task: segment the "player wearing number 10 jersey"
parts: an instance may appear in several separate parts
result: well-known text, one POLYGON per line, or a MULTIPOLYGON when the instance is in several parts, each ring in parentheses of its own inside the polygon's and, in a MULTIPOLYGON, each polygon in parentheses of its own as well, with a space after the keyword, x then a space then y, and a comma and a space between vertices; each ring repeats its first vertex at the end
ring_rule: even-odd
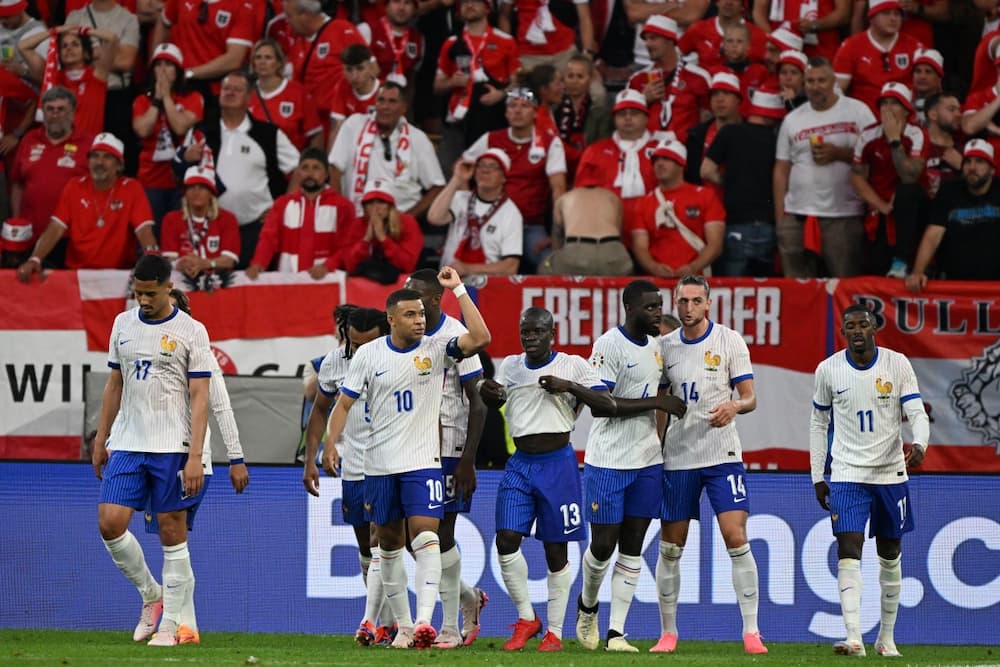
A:
MULTIPOLYGON (((381 576, 386 599, 399 628, 394 647, 429 647, 438 634, 429 623, 439 592, 441 565, 438 531, 445 499, 441 472, 439 423, 445 370, 454 371, 456 362, 478 353, 490 343, 489 330, 453 269, 444 266, 438 276, 441 286, 454 289, 469 331, 449 339, 425 337, 426 318, 419 292, 403 289, 391 293, 386 302, 391 334, 359 347, 341 386, 340 395, 329 421, 328 442, 337 442, 345 426, 350 408, 365 390, 371 421, 371 437, 365 453, 365 506, 377 527, 381 556, 381 576), (414 557, 417 600, 416 626, 411 620, 403 562, 404 519, 409 532, 414 557)), ((324 468, 333 473, 336 462, 336 448, 325 449, 324 468)))
POLYGON ((701 491, 706 490, 731 560, 733 582, 743 621, 743 642, 746 653, 766 654, 757 625, 758 597, 758 571, 746 534, 749 505, 741 447, 734 420, 737 414, 750 413, 757 406, 748 347, 740 334, 707 318, 711 302, 709 285, 702 276, 684 276, 675 287, 675 304, 682 327, 661 338, 666 378, 673 394, 682 398, 688 409, 683 418, 672 422, 667 430, 664 457, 664 499, 662 511, 662 530, 656 578, 661 617, 661 637, 652 652, 674 652, 677 641, 676 615, 680 582, 679 562, 688 533, 689 520, 699 517, 701 491), (733 400, 734 388, 740 397, 733 400))
POLYGON ((506 416, 517 451, 509 460, 497 494, 496 521, 496 543, 502 578, 519 614, 512 637, 503 645, 504 650, 522 650, 527 640, 540 632, 542 627, 533 610, 528 589, 528 567, 520 548, 523 537, 529 535, 534 522, 536 538, 543 542, 548 570, 548 630, 539 647, 540 651, 562 651, 562 630, 573 574, 568 565, 568 542, 586 539, 579 473, 575 454, 569 440, 580 403, 588 405, 595 417, 615 416, 616 404, 593 367, 584 358, 553 351, 554 325, 551 312, 534 306, 523 311, 518 328, 524 354, 509 356, 500 364, 495 380, 483 380, 479 388, 485 402, 496 405, 506 402, 506 416))
POLYGON ((895 657, 900 655, 893 640, 901 587, 901 536, 914 528, 909 498, 906 467, 922 463, 929 438, 929 424, 912 366, 904 355, 875 345, 875 318, 863 305, 854 304, 844 311, 841 330, 849 346, 820 363, 816 370, 810 435, 811 473, 818 502, 831 513, 833 532, 838 542, 838 585, 847 638, 833 645, 837 654, 865 656, 861 630, 860 607, 862 581, 860 567, 865 523, 870 520, 870 535, 875 537, 880 566, 881 622, 874 649, 882 656, 895 657), (832 412, 834 424, 830 485, 824 481, 828 427, 832 412), (900 430, 904 410, 912 429, 913 445, 905 454, 900 430))

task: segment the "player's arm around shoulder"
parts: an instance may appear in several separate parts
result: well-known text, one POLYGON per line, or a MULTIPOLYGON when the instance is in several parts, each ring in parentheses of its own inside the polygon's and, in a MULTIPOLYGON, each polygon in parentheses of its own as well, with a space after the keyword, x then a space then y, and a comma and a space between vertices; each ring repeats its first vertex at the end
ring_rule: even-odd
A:
POLYGON ((450 267, 444 266, 438 274, 439 283, 446 289, 451 289, 458 299, 461 310, 468 332, 457 337, 454 343, 449 342, 447 352, 454 360, 473 356, 486 348, 491 343, 491 335, 481 314, 469 295, 457 272, 450 267))
POLYGON ((600 378, 593 366, 583 358, 574 355, 572 367, 573 381, 551 375, 546 375, 539 378, 539 384, 549 393, 569 393, 589 407, 594 417, 613 417, 617 415, 617 404, 607 386, 600 378))

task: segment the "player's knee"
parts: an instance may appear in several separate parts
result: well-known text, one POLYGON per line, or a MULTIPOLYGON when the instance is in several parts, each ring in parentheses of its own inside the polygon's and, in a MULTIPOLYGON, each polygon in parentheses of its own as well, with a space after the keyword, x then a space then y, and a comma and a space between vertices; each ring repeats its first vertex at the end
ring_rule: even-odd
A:
POLYGON ((745 528, 741 526, 733 526, 722 529, 722 535, 727 548, 732 549, 740 547, 747 544, 748 540, 745 528))
POLYGON ((127 524, 110 518, 103 517, 99 517, 98 524, 99 531, 103 540, 108 541, 116 539, 122 536, 127 529, 127 524))
POLYGON ((495 540, 497 550, 500 555, 507 555, 513 553, 518 550, 521 540, 521 536, 510 531, 498 531, 495 540))
POLYGON ((550 572, 558 572, 564 569, 568 563, 568 548, 566 543, 546 543, 544 547, 547 566, 550 572))
POLYGON ((613 531, 601 531, 594 529, 592 531, 592 540, 589 548, 594 558, 600 561, 605 561, 611 558, 617 543, 617 534, 613 531))
POLYGON ((864 536, 860 533, 849 533, 847 534, 841 534, 837 536, 838 548, 838 559, 853 559, 860 560, 862 555, 864 536))
POLYGON ((877 552, 880 558, 887 560, 894 560, 901 555, 901 541, 893 539, 877 539, 876 544, 877 552))

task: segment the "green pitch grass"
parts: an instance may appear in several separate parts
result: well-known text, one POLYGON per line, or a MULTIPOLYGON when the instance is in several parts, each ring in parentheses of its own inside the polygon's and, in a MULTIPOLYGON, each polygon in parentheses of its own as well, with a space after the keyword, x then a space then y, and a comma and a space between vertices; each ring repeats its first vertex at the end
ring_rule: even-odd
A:
MULTIPOLYGON (((349 665, 353 667, 413 665, 479 667, 521 665, 544 665, 580 667, 648 664, 696 666, 755 664, 770 667, 799 665, 856 664, 855 659, 833 656, 830 644, 769 644, 770 655, 753 657, 744 655, 740 643, 682 641, 673 656, 648 654, 652 641, 635 641, 641 652, 637 654, 609 654, 602 651, 588 652, 572 640, 566 642, 562 654, 540 654, 535 651, 539 640, 530 641, 524 653, 506 653, 500 650, 503 640, 496 638, 480 638, 473 647, 454 650, 401 651, 381 647, 359 648, 348 636, 266 635, 223 633, 204 633, 201 646, 156 648, 133 644, 129 632, 107 632, 0 630, 0 665, 57 665, 106 667, 120 665, 248 665, 286 667, 302 665, 349 665)), ((884 662, 870 650, 868 660, 900 667, 911 665, 1000 665, 1000 646, 947 647, 925 646, 901 646, 902 659, 884 662)))

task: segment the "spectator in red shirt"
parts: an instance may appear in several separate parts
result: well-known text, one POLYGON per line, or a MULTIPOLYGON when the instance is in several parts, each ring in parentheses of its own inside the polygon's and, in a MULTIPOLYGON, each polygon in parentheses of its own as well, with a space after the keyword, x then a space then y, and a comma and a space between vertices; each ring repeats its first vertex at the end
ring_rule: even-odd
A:
POLYGON ((730 71, 739 78, 742 100, 741 113, 745 116, 750 112, 750 97, 754 91, 765 86, 770 74, 766 65, 759 62, 750 62, 749 57, 750 39, 750 31, 747 24, 738 24, 725 28, 723 47, 723 59, 722 64, 709 70, 714 74, 719 72, 730 71))
POLYGON ((156 24, 152 39, 153 46, 171 42, 177 45, 185 57, 185 76, 189 84, 204 97, 207 115, 216 108, 222 78, 230 72, 243 66, 257 35, 255 27, 253 3, 247 0, 219 0, 199 2, 188 0, 166 0, 159 20, 156 24))
POLYGON ((265 37, 254 46, 251 64, 256 80, 254 93, 251 97, 249 111, 254 118, 274 124, 283 131, 295 147, 300 151, 309 146, 322 147, 324 126, 327 120, 320 118, 311 96, 297 80, 284 78, 283 73, 286 63, 285 55, 276 40, 265 37))
POLYGON ((401 273, 409 273, 414 270, 423 247, 424 240, 419 224, 414 217, 396 209, 391 181, 376 178, 368 180, 361 200, 363 209, 362 216, 355 219, 349 236, 352 240, 346 246, 343 257, 344 268, 349 274, 366 277, 382 284, 395 284, 401 273))
POLYGON ((218 272, 228 272, 234 269, 239 259, 240 241, 238 222, 233 214, 219 207, 216 178, 214 170, 202 167, 190 167, 184 175, 184 193, 181 209, 169 212, 163 220, 160 237, 162 255, 173 262, 175 269, 181 272, 197 287, 199 277, 208 277, 218 272))
POLYGON ((343 266, 343 254, 355 216, 353 204, 328 186, 328 161, 323 149, 311 147, 302 152, 296 174, 300 184, 299 190, 278 197, 267 215, 246 274, 253 281, 261 272, 272 269, 284 272, 308 271, 311 277, 318 280, 343 266))
POLYGON ((576 51, 577 35, 584 52, 596 56, 593 26, 590 11, 589 0, 501 0, 499 8, 498 26, 507 33, 512 33, 512 15, 517 12, 517 38, 522 68, 529 71, 539 64, 548 63, 561 70, 576 51))
POLYGON ((32 275, 41 271, 43 262, 63 235, 68 235, 65 266, 70 269, 125 269, 135 263, 135 241, 130 230, 148 253, 158 251, 154 234, 152 217, 146 197, 138 182, 121 175, 124 160, 122 142, 109 133, 102 133, 95 138, 88 155, 89 174, 69 181, 61 194, 49 225, 36 244, 30 258, 18 268, 18 278, 24 282, 30 282, 32 275))
POLYGON ((640 31, 652 64, 631 77, 627 87, 643 92, 649 106, 649 128, 656 138, 662 138, 670 131, 681 141, 686 140, 688 131, 701 121, 702 114, 708 114, 709 90, 711 76, 705 69, 697 65, 679 61, 677 46, 677 24, 672 19, 659 15, 652 15, 640 31))
POLYGON ((189 89, 184 74, 184 56, 176 44, 161 44, 154 50, 152 62, 153 78, 145 94, 137 96, 132 105, 133 130, 143 142, 139 157, 138 179, 144 187, 157 223, 170 211, 177 207, 179 199, 177 183, 171 167, 177 147, 181 145, 187 132, 203 119, 204 107, 202 96, 197 92, 189 89))
POLYGON ((421 66, 424 56, 424 37, 412 24, 418 12, 417 0, 388 0, 385 5, 385 15, 370 23, 371 38, 369 44, 378 66, 378 78, 385 80, 394 80, 412 94, 416 71, 421 66))
POLYGON ((720 200, 711 189, 684 182, 683 175, 687 162, 686 149, 678 141, 660 142, 652 156, 658 187, 644 198, 641 211, 644 226, 633 231, 633 254, 645 275, 673 277, 702 273, 710 276, 710 265, 723 251, 726 215, 720 200))
POLYGON ((794 50, 804 50, 808 57, 821 56, 832 59, 841 41, 840 30, 850 23, 852 14, 851 0, 753 0, 753 19, 755 24, 766 32, 788 23, 799 34, 804 36, 804 44, 794 50))
POLYGON ((916 120, 911 91, 904 84, 889 82, 883 87, 878 103, 880 121, 861 132, 855 147, 851 177, 851 184, 858 196, 867 204, 868 212, 865 222, 867 241, 864 248, 866 256, 865 273, 901 278, 906 276, 908 263, 913 261, 922 231, 917 226, 919 203, 924 197, 919 182, 925 167, 929 144, 925 130, 909 121, 916 120))
MULTIPOLYGON (((926 47, 934 47, 934 31, 932 23, 944 23, 949 21, 951 17, 948 0, 899 0, 901 9, 903 13, 902 33, 911 36, 926 47)), ((852 33, 861 32, 865 26, 865 10, 869 0, 854 0, 854 4, 851 29, 852 33)))
POLYGON ((842 43, 833 61, 834 70, 841 90, 868 105, 873 112, 877 112, 877 103, 882 87, 889 82, 909 83, 913 63, 921 44, 911 36, 901 33, 902 13, 898 0, 871 0, 868 12, 870 25, 867 31, 853 35, 842 43))
POLYGON ((368 114, 374 110, 380 83, 378 76, 378 65, 374 62, 372 53, 366 45, 352 44, 341 51, 340 58, 343 65, 344 76, 336 86, 329 118, 323 120, 331 125, 330 138, 326 146, 328 152, 335 141, 338 131, 347 117, 357 113, 368 114))
POLYGON ((766 33, 755 25, 744 20, 744 8, 742 0, 717 0, 717 16, 697 21, 686 30, 677 45, 684 54, 696 54, 700 66, 707 69, 722 64, 723 58, 722 48, 726 28, 736 25, 746 25, 750 34, 749 45, 749 59, 756 62, 764 62, 766 50, 766 33))
POLYGON ((334 104, 335 91, 343 76, 343 67, 340 57, 342 50, 353 44, 365 45, 364 39, 352 24, 344 20, 330 17, 323 13, 320 0, 284 0, 284 10, 290 31, 289 43, 285 51, 292 68, 292 76, 312 94, 321 119, 327 124, 334 104))
POLYGON ((104 114, 109 73, 115 57, 118 40, 118 34, 111 31, 94 29, 84 26, 68 26, 64 25, 47 33, 36 33, 21 40, 18 44, 18 48, 30 70, 31 78, 45 89, 54 85, 60 85, 74 92, 78 108, 74 122, 77 127, 95 135, 104 129, 104 114), (50 41, 49 48, 53 48, 53 41, 58 45, 58 70, 46 73, 46 62, 34 49, 49 37, 49 33, 58 38, 50 41), (95 58, 91 37, 101 38, 103 45, 99 52, 99 58, 95 58))
POLYGON ((42 95, 41 104, 43 119, 42 125, 28 132, 21 141, 10 173, 11 189, 11 208, 14 216, 29 220, 32 228, 29 249, 48 226, 60 194, 69 180, 85 174, 87 170, 86 153, 93 140, 93 135, 76 128, 74 121, 76 103, 74 95, 67 89, 55 86, 42 95))

